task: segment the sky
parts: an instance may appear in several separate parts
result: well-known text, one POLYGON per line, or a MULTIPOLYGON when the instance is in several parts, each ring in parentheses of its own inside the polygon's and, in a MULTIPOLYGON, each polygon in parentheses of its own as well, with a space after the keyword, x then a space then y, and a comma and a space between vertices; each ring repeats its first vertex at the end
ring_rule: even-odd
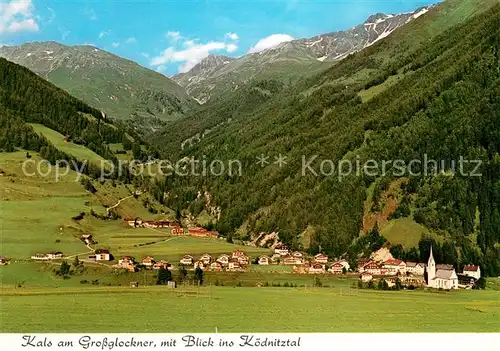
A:
POLYGON ((0 45, 17 45, 34 41, 55 41, 69 45, 91 45, 135 61, 144 66, 170 76, 188 70, 210 54, 218 54, 236 57, 249 53, 259 52, 282 42, 347 29, 364 22, 369 15, 380 12, 390 14, 412 11, 419 7, 437 2, 437 0, 0 0, 0 45))

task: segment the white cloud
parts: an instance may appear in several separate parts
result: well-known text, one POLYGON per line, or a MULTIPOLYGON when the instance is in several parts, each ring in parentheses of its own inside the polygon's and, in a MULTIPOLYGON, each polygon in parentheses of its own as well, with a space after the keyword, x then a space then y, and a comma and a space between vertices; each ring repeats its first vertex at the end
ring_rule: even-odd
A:
POLYGON ((111 45, 115 48, 119 47, 120 43, 118 42, 113 42, 111 45))
POLYGON ((31 0, 18 1, 12 0, 13 1, 0 3, 0 33, 16 33, 28 31, 38 31, 39 27, 35 20, 32 12, 34 8, 31 0))
POLYGON ((205 58, 212 52, 217 51, 234 52, 238 47, 234 44, 229 44, 222 42, 210 42, 203 44, 197 44, 194 40, 184 42, 185 49, 178 50, 173 47, 170 47, 163 51, 160 56, 154 57, 151 61, 151 66, 156 67, 162 66, 170 62, 178 62, 182 63, 178 72, 183 73, 188 71, 205 58))
POLYGON ((231 40, 235 41, 239 40, 239 36, 235 33, 229 32, 225 34, 225 38, 227 38, 231 40))
POLYGON ((137 43, 137 42, 136 38, 132 37, 131 37, 127 39, 126 39, 125 43, 128 44, 137 43))
POLYGON ((248 52, 251 53, 256 53, 268 49, 275 47, 281 43, 286 42, 292 41, 294 38, 289 35, 285 34, 273 34, 260 40, 254 46, 250 48, 248 52))
POLYGON ((141 56, 149 59, 150 57, 151 56, 147 53, 143 52, 139 54, 141 55, 141 56))
POLYGON ((168 31, 165 35, 167 39, 171 40, 171 41, 175 42, 181 39, 181 36, 179 31, 168 31))
POLYGON ((231 53, 237 50, 238 48, 238 46, 234 44, 227 44, 226 49, 228 53, 231 53))

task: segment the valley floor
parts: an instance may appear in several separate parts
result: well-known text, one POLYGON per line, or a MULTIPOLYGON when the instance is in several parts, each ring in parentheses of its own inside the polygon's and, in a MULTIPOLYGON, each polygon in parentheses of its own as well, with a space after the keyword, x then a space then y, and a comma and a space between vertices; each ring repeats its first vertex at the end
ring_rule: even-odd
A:
POLYGON ((208 287, 168 289, 162 286, 131 288, 117 287, 89 287, 49 289, 45 288, 27 289, 3 288, 0 297, 0 310, 1 332, 73 332, 77 333, 104 332, 215 332, 251 332, 498 332, 500 328, 500 292, 495 290, 440 292, 418 291, 375 291, 340 288, 208 287))

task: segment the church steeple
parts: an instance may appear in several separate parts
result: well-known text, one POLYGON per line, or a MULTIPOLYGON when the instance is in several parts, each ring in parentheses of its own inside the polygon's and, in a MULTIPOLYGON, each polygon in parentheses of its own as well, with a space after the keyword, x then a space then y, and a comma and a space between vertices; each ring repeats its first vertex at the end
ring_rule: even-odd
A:
POLYGON ((433 255, 432 249, 432 245, 431 244, 430 251, 430 255, 428 260, 427 269, 427 274, 428 284, 430 283, 435 276, 436 272, 436 264, 433 255))

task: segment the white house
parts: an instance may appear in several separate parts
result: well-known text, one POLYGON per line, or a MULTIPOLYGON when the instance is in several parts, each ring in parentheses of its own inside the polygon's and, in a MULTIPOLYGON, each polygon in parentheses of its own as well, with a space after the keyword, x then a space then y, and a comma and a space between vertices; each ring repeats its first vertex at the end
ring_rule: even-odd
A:
POLYGON ((310 267, 309 265, 308 272, 310 274, 321 274, 325 273, 325 267, 323 264, 319 263, 313 263, 310 267))
POLYGON ((111 255, 108 249, 99 249, 95 251, 95 257, 96 261, 110 261, 111 259, 111 255))
POLYGON ((432 288, 449 290, 458 288, 458 277, 454 269, 450 270, 444 269, 436 269, 436 264, 433 255, 431 245, 429 260, 428 259, 427 272, 428 280, 427 285, 432 288))
POLYGON ((212 259, 211 255, 207 254, 205 254, 201 256, 199 260, 203 262, 205 265, 209 265, 212 261, 212 259))
POLYGON ((395 275, 399 273, 402 274, 406 273, 406 264, 404 261, 397 259, 389 259, 384 262, 382 267, 386 269, 386 274, 395 275))
POLYGON ((280 255, 281 256, 285 256, 289 254, 289 250, 284 245, 280 244, 275 247, 274 252, 280 255))
POLYGON ((406 262, 406 271, 414 275, 418 275, 420 276, 424 275, 425 269, 425 264, 421 263, 411 262, 406 262))
POLYGON ((318 254, 314 256, 314 260, 316 264, 317 263, 326 264, 328 261, 328 256, 324 254, 320 253, 318 253, 318 254))
POLYGON ((180 261, 180 264, 183 265, 189 265, 187 266, 193 265, 194 262, 194 258, 193 257, 189 255, 185 255, 180 261))
POLYGON ((482 276, 481 275, 480 267, 475 265, 465 265, 463 270, 463 274, 474 278, 477 279, 478 279, 482 276))
POLYGON ((217 262, 221 263, 222 265, 226 265, 228 264, 230 259, 229 255, 225 254, 220 255, 217 259, 217 262))
POLYGON ((258 264, 261 265, 269 265, 269 262, 270 260, 268 256, 260 256, 258 260, 258 264))

